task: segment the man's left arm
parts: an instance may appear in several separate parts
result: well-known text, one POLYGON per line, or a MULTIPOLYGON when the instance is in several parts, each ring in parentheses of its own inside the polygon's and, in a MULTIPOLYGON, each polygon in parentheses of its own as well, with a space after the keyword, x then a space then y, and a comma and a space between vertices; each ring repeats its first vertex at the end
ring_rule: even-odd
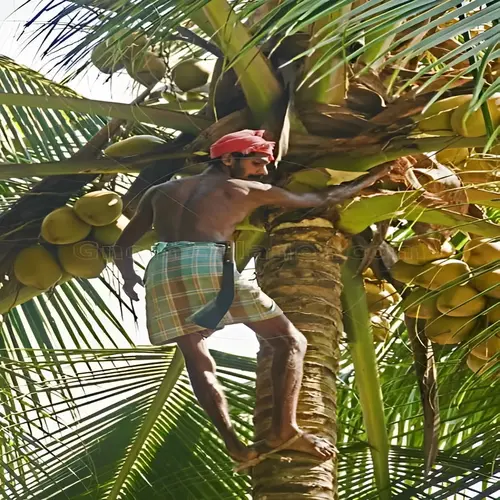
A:
POLYGON ((154 187, 145 192, 138 206, 136 212, 113 247, 112 256, 113 254, 115 264, 122 275, 124 282, 123 291, 133 300, 139 300, 138 296, 134 289, 136 284, 142 285, 142 279, 135 273, 134 269, 132 253, 132 247, 146 232, 152 228, 153 222, 153 210, 152 199, 156 190, 154 187))

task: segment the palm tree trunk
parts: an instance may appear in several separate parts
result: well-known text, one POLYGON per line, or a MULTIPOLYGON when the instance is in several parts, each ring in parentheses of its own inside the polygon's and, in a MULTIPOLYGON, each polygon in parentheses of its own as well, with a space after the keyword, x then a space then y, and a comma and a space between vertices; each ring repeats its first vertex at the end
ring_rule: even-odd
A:
MULTIPOLYGON (((270 244, 266 258, 258 258, 257 269, 260 285, 267 294, 274 298, 287 316, 307 338, 308 342, 302 387, 298 407, 298 423, 305 430, 326 437, 336 444, 336 376, 339 365, 339 341, 342 330, 342 321, 340 267, 344 259, 342 254, 347 245, 346 237, 334 230, 331 221, 320 218, 290 223, 282 223, 271 229, 270 244)), ((309 498, 329 500, 337 499, 336 475, 337 465, 336 459, 320 463, 307 455, 298 453, 285 453, 282 460, 279 455, 265 461, 253 470, 253 499, 258 500, 289 500, 309 498)), ((255 416, 256 438, 261 439, 270 424, 272 401, 270 374, 270 355, 269 346, 262 342, 257 362, 257 379, 255 416)))

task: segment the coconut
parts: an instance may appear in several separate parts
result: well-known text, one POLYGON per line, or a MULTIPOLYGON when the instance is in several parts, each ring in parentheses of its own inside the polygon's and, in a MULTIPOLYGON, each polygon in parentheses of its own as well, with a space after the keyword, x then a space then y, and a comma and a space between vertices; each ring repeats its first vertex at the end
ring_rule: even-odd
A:
POLYGON ((462 317, 475 316, 485 309, 486 305, 486 297, 478 294, 477 290, 467 285, 455 286, 443 291, 439 296, 436 303, 437 308, 440 312, 449 316, 458 317, 462 317))
POLYGON ((470 370, 476 373, 478 372, 486 365, 486 361, 475 356, 471 353, 470 353, 467 358, 466 363, 470 370))
POLYGON ((452 259, 440 259, 424 265, 421 273, 416 277, 414 281, 417 285, 430 290, 434 290, 460 277, 468 278, 470 275, 470 268, 466 263, 460 260, 452 259))
POLYGON ((437 114, 455 109, 462 105, 467 104, 471 99, 473 95, 460 95, 458 96, 454 96, 447 98, 438 100, 428 107, 426 111, 421 115, 425 118, 428 118, 437 114))
POLYGON ((391 274, 394 279, 402 283, 409 284, 414 284, 415 279, 423 270, 423 266, 412 265, 406 263, 399 259, 390 269, 391 274))
POLYGON ((443 316, 428 320, 425 329, 426 335, 432 342, 445 345, 448 344, 456 344, 467 339, 478 321, 474 318, 464 317, 458 317, 443 316))
POLYGON ((496 302, 495 304, 491 304, 487 313, 487 319, 489 324, 492 324, 498 321, 500 321, 500 302, 496 302))
POLYGON ((152 152, 159 147, 166 144, 165 141, 157 137, 150 135, 136 135, 110 145, 104 150, 104 154, 109 157, 125 157, 148 153, 152 152))
POLYGON ((129 75, 136 81, 148 87, 160 81, 165 75, 167 68, 164 59, 151 52, 146 52, 134 58, 133 58, 125 63, 126 69, 129 75))
POLYGON ((113 223, 107 225, 94 228, 93 232, 93 236, 95 240, 102 245, 113 245, 117 241, 124 229, 127 225, 129 223, 129 219, 122 215, 113 223))
POLYGON ((442 243, 438 238, 422 237, 407 239, 400 248, 398 256, 404 262, 414 265, 420 265, 453 255, 454 249, 452 245, 448 242, 442 243))
POLYGON ((125 61, 138 55, 148 44, 148 40, 146 36, 137 32, 124 37, 124 31, 122 30, 96 46, 93 50, 91 56, 91 61, 101 72, 111 74, 125 67, 125 61))
POLYGON ((147 249, 149 248, 159 241, 159 238, 155 230, 153 229, 144 234, 134 245, 133 248, 139 250, 147 249))
POLYGON ((390 325, 389 321, 385 318, 377 315, 371 315, 370 320, 371 328, 374 342, 383 342, 387 339, 390 334, 390 325))
POLYGON ((418 128, 422 131, 429 131, 452 130, 451 125, 451 119, 452 111, 446 111, 448 112, 443 112, 422 120, 418 122, 418 128))
POLYGON ((472 283, 477 290, 484 292, 487 296, 495 298, 500 300, 500 269, 495 269, 495 270, 475 275, 472 279, 472 283))
POLYGON ((46 216, 43 221, 41 227, 41 235, 44 240, 50 243, 57 244, 71 244, 82 240, 87 237, 91 230, 91 226, 87 223, 80 219, 71 207, 64 206, 53 211, 46 216))
POLYGON ((468 160, 469 152, 468 148, 451 148, 449 149, 445 149, 436 153, 435 158, 438 162, 444 165, 458 166, 468 160))
MULTIPOLYGON (((485 136, 487 132, 486 127, 481 107, 474 111, 464 120, 466 114, 469 110, 469 102, 465 102, 456 109, 454 111, 451 118, 451 127, 456 133, 464 137, 476 137, 485 136)), ((500 94, 496 94, 486 101, 494 128, 500 124, 500 111, 499 107, 500 103, 500 94)))
POLYGON ((91 191, 77 200, 74 206, 74 210, 80 219, 93 226, 104 226, 110 224, 118 219, 122 212, 123 204, 120 196, 116 193, 107 190, 91 191))
POLYGON ((89 241, 82 241, 71 245, 59 246, 58 253, 59 260, 64 270, 73 276, 84 278, 93 278, 99 276, 106 266, 106 263, 98 247, 97 243, 89 241))
POLYGON ((463 260, 468 263, 468 265, 474 268, 484 266, 500 259, 500 241, 484 238, 473 238, 464 246, 463 253, 463 260))
POLYGON ((398 302, 400 297, 394 287, 389 282, 376 282, 366 281, 364 283, 369 312, 374 313, 392 306, 398 302))
POLYGON ((493 172, 493 168, 491 167, 491 163, 486 161, 481 158, 469 158, 464 165, 462 165, 457 173, 460 178, 464 183, 468 184, 472 183, 477 184, 487 183, 493 180, 496 180, 495 172, 493 172))
POLYGON ((48 250, 40 245, 35 245, 21 250, 17 255, 14 262, 14 273, 18 281, 26 286, 31 286, 41 290, 45 290, 54 286, 62 277, 63 272, 56 260, 48 250))
POLYGON ((184 92, 193 90, 206 84, 210 76, 210 72, 205 62, 194 59, 182 61, 175 66, 172 71, 172 79, 176 86, 184 92))
POLYGON ((429 297, 430 292, 421 288, 416 288, 406 297, 402 303, 402 307, 406 315, 409 317, 420 319, 428 319, 438 316, 436 305, 437 296, 429 297))
POLYGON ((500 349, 500 339, 497 335, 493 335, 476 346, 471 350, 471 354, 480 359, 484 360, 488 360, 496 354, 500 349))

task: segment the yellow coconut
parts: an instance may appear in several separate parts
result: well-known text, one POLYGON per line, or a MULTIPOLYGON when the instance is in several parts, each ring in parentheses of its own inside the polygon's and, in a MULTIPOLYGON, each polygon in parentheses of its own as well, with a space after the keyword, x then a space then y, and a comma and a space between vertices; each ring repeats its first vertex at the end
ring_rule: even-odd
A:
MULTIPOLYGON (((451 125, 453 130, 458 134, 464 137, 478 137, 486 135, 487 131, 481 107, 474 111, 465 119, 465 116, 469 110, 469 102, 460 105, 453 113, 451 119, 451 125)), ((487 103, 493 126, 494 128, 500 124, 500 94, 496 94, 488 100, 487 103)))
POLYGON ((500 338, 496 335, 492 335, 494 336, 490 337, 474 347, 470 352, 476 357, 484 360, 488 360, 496 354, 500 349, 500 338))
POLYGON ((436 306, 437 297, 435 296, 430 297, 430 292, 421 288, 416 288, 406 297, 402 303, 402 307, 406 315, 413 318, 422 319, 429 319, 437 316, 438 312, 436 306))
POLYGON ((463 253, 463 260, 468 263, 469 266, 474 268, 483 266, 494 262, 500 260, 500 241, 484 238, 473 238, 464 246, 463 253))
POLYGON ((457 173, 461 180, 466 184, 472 183, 477 184, 487 183, 495 179, 495 173, 490 163, 478 157, 476 158, 469 158, 465 163, 460 166, 460 169, 457 173))
POLYGON ((138 250, 143 249, 147 249, 149 248, 159 241, 159 238, 155 230, 153 229, 144 234, 134 245, 134 247, 138 250))
POLYGON ((455 259, 439 259, 423 266, 422 273, 417 276, 414 281, 416 285, 417 285, 430 290, 434 290, 460 277, 467 278, 470 276, 470 268, 465 262, 455 259))
POLYGON ((483 359, 481 359, 475 356, 471 353, 469 353, 466 362, 470 370, 476 373, 478 372, 486 365, 487 361, 483 359))
POLYGON ((455 109, 464 104, 468 103, 471 99, 473 95, 460 95, 442 99, 437 101, 427 108, 427 110, 421 115, 425 118, 431 117, 440 113, 449 111, 455 109))
POLYGON ((65 206, 57 209, 48 214, 44 219, 41 226, 41 235, 44 240, 50 243, 57 244, 70 244, 82 240, 87 237, 91 230, 91 226, 79 218, 71 207, 65 206))
POLYGON ((477 290, 467 285, 455 286, 447 289, 440 293, 436 303, 437 308, 440 312, 449 316, 458 317, 462 317, 475 316, 485 309, 486 305, 486 297, 483 295, 479 295, 477 290))
POLYGON ((116 193, 106 190, 91 191, 77 200, 74 206, 74 210, 80 219, 93 226, 104 226, 110 224, 118 219, 122 212, 123 204, 120 196, 116 193))
POLYGON ((64 270, 73 276, 84 278, 93 278, 99 276, 106 266, 106 263, 98 247, 97 243, 89 241, 82 241, 77 243, 58 247, 58 254, 59 260, 64 270))
POLYGON ((414 284, 415 279, 423 270, 423 266, 412 265, 402 261, 403 260, 398 260, 390 269, 391 274, 394 279, 402 283, 409 284, 414 284))
POLYGON ((414 237, 403 242, 398 254, 399 258, 404 262, 414 265, 422 265, 432 261, 449 257, 454 254, 454 247, 448 242, 442 243, 439 239, 427 237, 414 237))
POLYGON ((369 311, 374 313, 392 306, 396 304, 400 298, 394 287, 389 282, 381 282, 379 283, 368 281, 364 283, 369 311))
POLYGON ((117 241, 124 229, 127 225, 129 223, 129 219, 122 215, 113 223, 107 225, 94 228, 93 232, 93 236, 96 241, 102 245, 113 245, 117 241))
POLYGON ((489 324, 492 324, 498 321, 500 321, 500 302, 497 302, 493 304, 489 303, 489 309, 487 313, 487 319, 489 324))
POLYGON ((18 281, 26 286, 31 286, 43 290, 53 287, 62 277, 63 272, 56 260, 48 250, 40 245, 36 245, 21 250, 17 255, 14 262, 14 273, 18 281))
POLYGON ((487 272, 473 276, 472 281, 473 286, 478 290, 484 292, 488 296, 493 298, 500 299, 500 269, 495 269, 495 270, 487 272))
POLYGON ((156 149, 166 144, 166 143, 163 139, 150 135, 136 135, 110 145, 104 151, 105 155, 109 157, 124 157, 131 156, 153 152, 156 149))
POLYGON ((128 73, 134 80, 145 86, 150 86, 160 81, 165 75, 167 68, 164 59, 151 52, 146 52, 126 62, 125 66, 128 73))
POLYGON ((446 111, 422 120, 418 122, 418 128, 422 131, 431 131, 452 130, 451 125, 451 119, 452 111, 446 111))
POLYGON ((426 335, 432 342, 445 345, 448 344, 456 344, 467 339, 476 325, 477 321, 476 319, 467 317, 463 318, 459 317, 441 316, 439 317, 427 320, 425 331, 426 335))
POLYGON ((390 325, 389 321, 385 318, 378 315, 371 315, 370 321, 373 337, 374 342, 383 342, 387 339, 390 334, 390 325))
POLYGON ((206 63, 199 60, 191 59, 189 60, 182 61, 175 66, 172 71, 172 79, 176 86, 184 92, 193 90, 206 84, 210 76, 210 71, 206 63))
POLYGON ((444 165, 448 165, 457 166, 464 163, 469 158, 469 152, 468 148, 452 148, 448 149, 445 149, 436 153, 435 158, 438 162, 444 165))

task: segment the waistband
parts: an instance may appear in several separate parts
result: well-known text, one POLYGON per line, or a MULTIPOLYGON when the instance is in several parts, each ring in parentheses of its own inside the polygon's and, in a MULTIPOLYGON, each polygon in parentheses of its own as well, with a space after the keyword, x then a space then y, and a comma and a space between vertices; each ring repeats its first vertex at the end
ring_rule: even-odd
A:
POLYGON ((152 251, 155 255, 169 250, 173 248, 191 247, 195 246, 200 247, 209 246, 217 246, 226 248, 230 245, 230 241, 215 242, 179 241, 173 242, 158 242, 152 246, 152 251))

